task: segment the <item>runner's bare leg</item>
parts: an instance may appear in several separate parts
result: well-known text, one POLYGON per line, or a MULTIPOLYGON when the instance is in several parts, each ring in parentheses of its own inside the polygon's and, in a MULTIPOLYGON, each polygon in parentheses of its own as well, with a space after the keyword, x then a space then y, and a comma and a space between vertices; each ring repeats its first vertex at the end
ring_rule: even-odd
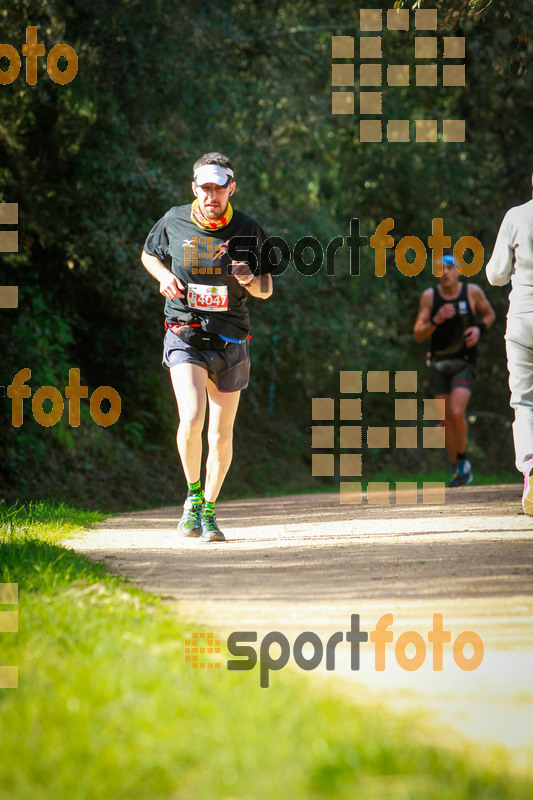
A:
POLYGON ((466 409, 471 396, 471 390, 458 386, 453 388, 449 397, 450 415, 452 421, 455 439, 456 453, 463 453, 466 451, 467 439, 467 430, 466 409))
POLYGON ((207 370, 196 364, 185 363, 174 366, 170 369, 173 388, 176 398, 180 420, 177 435, 177 446, 187 482, 192 484, 197 482, 200 478, 202 447, 202 431, 204 425, 207 401, 207 391, 208 375, 207 370))
POLYGON ((215 502, 232 460, 233 444, 233 428, 240 397, 240 391, 230 392, 220 392, 212 381, 207 380, 207 391, 209 403, 209 416, 208 439, 209 448, 206 469, 206 479, 204 495, 206 501, 215 502))
POLYGON ((445 418, 444 422, 445 432, 445 447, 452 463, 455 464, 458 450, 457 449, 456 439, 453 421, 451 414, 450 395, 435 395, 435 399, 445 399, 445 418))

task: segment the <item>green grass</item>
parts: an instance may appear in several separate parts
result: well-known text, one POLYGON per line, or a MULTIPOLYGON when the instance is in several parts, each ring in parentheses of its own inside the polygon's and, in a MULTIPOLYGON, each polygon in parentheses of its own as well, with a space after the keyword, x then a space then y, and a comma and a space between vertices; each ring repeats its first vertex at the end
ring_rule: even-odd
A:
POLYGON ((469 749, 449 750, 412 718, 391 715, 382 707, 352 702, 325 691, 324 682, 287 671, 277 673, 270 689, 260 689, 257 670, 246 673, 227 672, 223 656, 221 670, 194 671, 184 660, 184 639, 196 628, 178 618, 156 598, 131 587, 90 560, 57 544, 57 536, 72 532, 72 525, 93 523, 97 518, 71 508, 47 506, 2 510, 2 537, 0 541, 0 582, 19 583, 19 633, 2 634, 2 663, 19 665, 19 689, 0 690, 0 800, 109 800, 248 799, 355 798, 370 800, 527 800, 533 795, 533 779, 511 773, 502 753, 483 755, 469 749))
POLYGON ((2 499, 0 503, 0 535, 4 542, 15 535, 19 538, 23 533, 28 533, 42 541, 56 542, 81 528, 93 525, 103 520, 106 516, 100 512, 71 507, 63 503, 52 503, 47 501, 30 502, 22 505, 16 504, 8 507, 2 499))

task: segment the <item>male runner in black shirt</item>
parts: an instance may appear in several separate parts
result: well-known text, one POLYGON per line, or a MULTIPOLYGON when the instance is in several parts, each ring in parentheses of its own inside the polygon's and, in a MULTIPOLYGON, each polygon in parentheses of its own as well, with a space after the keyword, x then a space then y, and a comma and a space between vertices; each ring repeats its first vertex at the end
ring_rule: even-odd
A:
POLYGON ((422 293, 418 315, 414 328, 415 341, 420 342, 431 336, 431 366, 433 397, 445 399, 445 444, 453 465, 453 474, 449 486, 454 487, 470 484, 473 479, 471 465, 466 456, 467 424, 465 413, 471 394, 476 371, 476 350, 481 333, 493 323, 495 314, 482 289, 474 283, 461 283, 452 255, 444 255, 442 261, 442 275, 439 279, 439 286, 429 288, 422 293), (481 320, 476 322, 476 312, 482 315, 481 320))
POLYGON ((232 208, 229 199, 236 189, 232 161, 221 153, 207 153, 194 163, 192 190, 196 198, 192 204, 171 208, 152 229, 146 241, 141 258, 143 265, 159 283, 160 293, 166 297, 163 365, 170 371, 180 418, 177 436, 177 445, 189 489, 178 531, 184 537, 195 537, 204 542, 226 541, 216 522, 214 505, 232 459, 233 427, 241 392, 248 384, 250 362, 248 348, 250 324, 246 303, 248 295, 266 300, 272 293, 271 262, 268 256, 268 244, 262 249, 266 236, 255 219, 232 208), (207 403, 209 404, 208 450, 205 490, 201 488, 200 476, 202 449, 201 439, 207 403), (171 259, 170 270, 162 262, 168 255, 171 259))

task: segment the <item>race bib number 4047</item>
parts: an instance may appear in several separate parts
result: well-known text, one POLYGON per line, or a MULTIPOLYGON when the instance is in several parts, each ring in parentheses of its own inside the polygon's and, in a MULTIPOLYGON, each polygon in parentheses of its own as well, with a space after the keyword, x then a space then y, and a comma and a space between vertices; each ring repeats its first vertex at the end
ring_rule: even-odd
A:
POLYGON ((191 308, 210 311, 228 311, 228 295, 227 286, 197 285, 193 284, 189 284, 187 294, 187 305, 191 308))

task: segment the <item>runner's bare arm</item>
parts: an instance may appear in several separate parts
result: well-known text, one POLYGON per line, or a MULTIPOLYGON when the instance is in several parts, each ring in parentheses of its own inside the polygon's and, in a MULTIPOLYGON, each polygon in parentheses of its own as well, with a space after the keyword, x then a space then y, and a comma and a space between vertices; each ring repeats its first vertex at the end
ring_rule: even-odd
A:
POLYGON ((482 321, 487 329, 492 325, 496 317, 495 313, 483 290, 478 286, 474 284, 468 284, 468 290, 471 294, 469 298, 472 305, 478 313, 482 315, 482 321))
POLYGON ((141 257, 142 264, 147 270, 160 284, 159 290, 162 295, 171 299, 184 297, 183 291, 185 287, 177 277, 169 270, 164 265, 159 259, 143 250, 141 257))
POLYGON ((267 299, 272 295, 273 289, 273 284, 271 275, 267 273, 268 274, 254 276, 254 278, 252 282, 246 286, 247 291, 253 296, 260 299, 267 299))
POLYGON ((433 318, 431 318, 431 312, 433 304, 433 294, 432 289, 426 289, 422 294, 420 301, 419 312, 414 327, 413 334, 416 342, 420 342, 432 335, 438 325, 455 314, 455 309, 452 303, 447 303, 440 307, 433 318), (435 323, 430 320, 435 319, 435 323))
POLYGON ((272 279, 270 274, 260 275, 254 276, 247 263, 232 261, 232 273, 241 286, 242 286, 253 296, 260 299, 266 299, 271 296, 273 289, 272 279))
MULTIPOLYGON (((482 321, 484 329, 488 329, 493 323, 495 319, 495 313, 481 288, 474 284, 468 284, 467 289, 468 299, 471 306, 477 312, 482 315, 482 321)), ((481 335, 481 328, 476 324, 465 330, 464 335, 465 342, 468 347, 474 347, 478 342, 481 335)))

